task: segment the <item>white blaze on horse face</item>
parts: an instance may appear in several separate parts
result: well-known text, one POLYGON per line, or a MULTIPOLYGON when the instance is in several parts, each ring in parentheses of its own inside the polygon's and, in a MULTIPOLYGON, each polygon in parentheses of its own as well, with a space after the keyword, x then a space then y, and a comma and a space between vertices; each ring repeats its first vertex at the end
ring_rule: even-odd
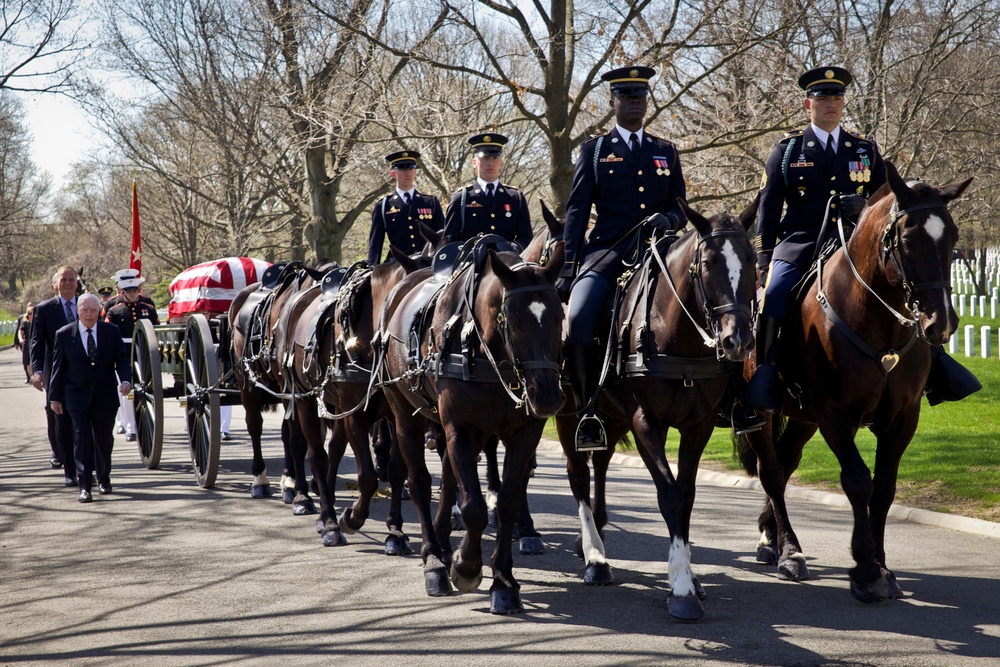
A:
POLYGON ((945 223, 938 215, 930 214, 924 223, 924 229, 935 243, 939 241, 943 238, 945 229, 945 223))
POLYGON ((722 252, 728 272, 732 290, 732 296, 737 296, 742 271, 742 267, 734 244, 731 240, 726 240, 723 246, 722 252))
POLYGON ((578 506, 578 510, 581 523, 582 550, 585 563, 590 564, 604 564, 606 560, 604 545, 597 530, 594 518, 590 506, 585 502, 581 501, 578 506))
POLYGON ((692 596, 696 594, 690 563, 690 547, 677 535, 672 540, 669 552, 668 571, 669 580, 672 595, 678 597, 692 596))
POLYGON ((542 325, 542 317, 546 310, 546 307, 543 303, 535 301, 537 302, 532 302, 529 306, 529 311, 535 316, 538 321, 540 326, 542 325))

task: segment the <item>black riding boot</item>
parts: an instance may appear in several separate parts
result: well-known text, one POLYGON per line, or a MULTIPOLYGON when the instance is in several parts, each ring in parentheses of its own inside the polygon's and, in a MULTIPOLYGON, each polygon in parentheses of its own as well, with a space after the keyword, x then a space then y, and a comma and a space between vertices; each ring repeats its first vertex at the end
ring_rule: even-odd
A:
POLYGON ((768 412, 780 412, 782 401, 779 391, 780 387, 776 364, 780 326, 781 322, 773 317, 762 315, 758 319, 756 339, 756 357, 759 364, 744 393, 743 402, 748 406, 759 411, 768 412))
POLYGON ((578 409, 585 410, 576 429, 575 443, 576 451, 581 452, 606 450, 607 446, 606 436, 602 422, 595 413, 596 403, 588 406, 597 388, 600 373, 599 362, 595 363, 592 359, 601 353, 598 346, 584 346, 569 344, 565 345, 565 359, 570 383, 577 400, 578 409))
POLYGON ((958 401, 982 389, 982 385, 973 373, 945 352, 943 346, 933 346, 931 350, 931 367, 925 391, 929 404, 933 406, 945 401, 958 401))

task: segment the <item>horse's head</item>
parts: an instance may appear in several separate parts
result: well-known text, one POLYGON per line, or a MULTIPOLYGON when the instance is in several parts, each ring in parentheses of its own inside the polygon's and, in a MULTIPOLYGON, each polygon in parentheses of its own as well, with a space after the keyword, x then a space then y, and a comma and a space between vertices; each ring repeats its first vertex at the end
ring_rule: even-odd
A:
POLYGON ((882 240, 882 261, 889 281, 904 291, 907 306, 916 320, 919 332, 930 345, 944 344, 957 329, 958 319, 951 303, 950 270, 953 250, 958 238, 958 229, 947 208, 947 203, 959 197, 971 182, 971 178, 936 188, 920 181, 904 182, 893 165, 886 161, 888 184, 895 198, 889 208, 882 240))
POLYGON ((756 255, 747 233, 747 228, 756 215, 759 197, 737 217, 724 212, 707 219, 689 207, 686 202, 680 200, 682 208, 698 234, 691 264, 692 280, 698 301, 709 327, 714 334, 719 355, 733 362, 742 362, 754 345, 751 323, 756 287, 755 263, 756 255))
POLYGON ((492 304, 489 323, 484 322, 484 332, 488 340, 497 334, 502 340, 506 358, 514 367, 525 385, 527 403, 533 415, 539 418, 545 418, 555 415, 565 402, 566 397, 560 386, 560 362, 564 310, 553 285, 564 264, 564 245, 560 242, 554 245, 546 265, 524 262, 508 265, 502 256, 490 249, 486 280, 490 274, 497 280, 483 283, 487 295, 481 301, 486 304, 492 304))
POLYGON ((522 258, 526 261, 535 262, 544 265, 549 261, 553 250, 557 242, 562 239, 565 226, 564 220, 557 218, 548 207, 544 200, 539 199, 546 229, 539 230, 533 237, 531 241, 521 254, 522 258))

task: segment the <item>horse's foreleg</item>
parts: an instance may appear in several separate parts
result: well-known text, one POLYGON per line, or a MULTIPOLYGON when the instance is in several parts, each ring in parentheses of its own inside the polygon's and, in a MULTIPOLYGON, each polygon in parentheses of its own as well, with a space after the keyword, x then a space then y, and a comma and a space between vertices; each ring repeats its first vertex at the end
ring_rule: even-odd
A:
POLYGON ((407 476, 407 471, 392 424, 387 419, 384 423, 390 427, 390 433, 386 436, 388 447, 386 454, 386 473, 390 488, 390 510, 386 520, 388 532, 385 542, 385 555, 390 556, 401 556, 413 553, 408 537, 403 530, 402 502, 403 498, 403 489, 407 476))
MULTIPOLYGON (((451 580, 460 592, 470 592, 477 589, 482 579, 482 556, 481 537, 488 523, 488 514, 479 479, 477 460, 482 444, 482 435, 474 432, 472 428, 451 419, 447 410, 442 410, 442 422, 445 427, 445 436, 447 444, 447 454, 458 480, 462 495, 461 510, 466 533, 452 559, 451 580)), ((496 538, 498 543, 506 538, 509 546, 511 528, 508 524, 506 537, 502 536, 499 527, 496 538)), ((442 497, 442 506, 446 500, 442 497)))
MULTIPOLYGON (((305 437, 302 430, 302 425, 298 420, 286 419, 289 435, 286 453, 286 460, 289 456, 292 461, 292 469, 294 473, 294 495, 292 503, 292 513, 297 516, 317 514, 317 510, 314 502, 309 495, 309 486, 305 469, 305 462, 307 449, 305 437)), ((314 470, 314 476, 326 476, 326 469, 314 470)))
POLYGON ((263 428, 262 401, 258 391, 249 391, 241 390, 241 401, 245 410, 247 431, 251 440, 253 456, 251 469, 254 477, 251 488, 251 498, 258 499, 272 497, 273 493, 266 472, 266 466, 262 452, 262 443, 261 443, 263 428))
POLYGON ((352 507, 346 508, 340 518, 340 527, 349 534, 358 530, 363 526, 369 515, 371 499, 379 488, 368 440, 369 423, 366 417, 360 412, 345 418, 343 425, 347 433, 357 464, 357 480, 359 496, 352 507))
POLYGON ((498 461, 499 438, 495 434, 488 437, 483 449, 483 453, 486 460, 486 472, 487 482, 486 501, 488 509, 488 525, 495 530, 498 523, 496 508, 498 495, 501 483, 498 461))
POLYGON ((440 445, 437 449, 441 459, 441 480, 439 488, 439 500, 434 522, 434 531, 442 550, 442 556, 444 563, 450 567, 452 563, 453 554, 450 537, 453 530, 462 530, 455 524, 461 524, 460 508, 456 508, 458 482, 455 471, 447 452, 446 440, 442 431, 437 439, 440 445), (459 513, 456 522, 455 513, 456 509, 459 513))
MULTIPOLYGON (((315 471, 326 471, 332 468, 324 446, 322 422, 314 401, 296 401, 296 416, 307 447, 307 455, 311 469, 315 471)), ((314 473, 314 479, 317 483, 320 506, 320 514, 316 524, 317 533, 321 534, 324 546, 340 546, 347 543, 335 519, 335 489, 330 482, 329 475, 314 473)), ((331 441, 335 439, 337 434, 335 427, 331 436, 331 441)), ((331 443, 331 451, 335 447, 331 443)))

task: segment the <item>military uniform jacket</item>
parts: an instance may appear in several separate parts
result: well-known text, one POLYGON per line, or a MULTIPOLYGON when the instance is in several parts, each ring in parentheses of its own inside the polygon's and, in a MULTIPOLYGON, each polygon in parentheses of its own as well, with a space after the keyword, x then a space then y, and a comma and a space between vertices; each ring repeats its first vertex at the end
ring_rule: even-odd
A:
MULTIPOLYGON (((118 294, 103 302, 100 318, 102 320, 106 320, 108 312, 114 307, 122 303, 126 302, 125 298, 122 294, 118 294)), ((140 294, 138 301, 146 304, 152 308, 155 314, 155 304, 149 297, 140 294)), ((159 324, 158 318, 154 320, 154 324, 159 324)))
POLYGON ((414 254, 422 250, 425 244, 425 240, 418 227, 419 221, 435 231, 441 230, 444 224, 444 218, 440 203, 437 197, 415 191, 408 206, 395 190, 393 193, 378 200, 373 209, 369 242, 368 263, 373 266, 380 263, 384 239, 387 234, 391 245, 408 254, 414 254))
POLYGON ((511 242, 515 242, 523 248, 531 241, 532 233, 529 210, 524 196, 519 190, 500 182, 491 205, 484 190, 476 182, 456 192, 452 196, 446 213, 444 234, 452 242, 463 242, 480 234, 496 234, 511 242))
POLYGON ((136 321, 142 319, 150 320, 154 324, 159 324, 158 316, 155 307, 141 300, 134 302, 123 301, 112 307, 107 311, 105 320, 117 326, 124 338, 131 338, 136 321))
MULTIPOLYGON (((886 182, 884 162, 874 143, 841 129, 836 156, 831 164, 827 159, 823 147, 810 126, 803 132, 788 133, 776 143, 767 161, 761 185, 761 197, 758 216, 758 239, 760 251, 773 251, 772 259, 781 259, 805 270, 811 262, 831 196, 837 194, 857 194, 867 198, 886 182)), ((837 203, 832 202, 833 214, 837 203)))
POLYGON ((686 189, 678 154, 672 143, 644 132, 638 156, 634 155, 615 128, 609 132, 586 140, 581 147, 575 170, 566 212, 564 240, 567 260, 563 272, 563 277, 573 277, 581 266, 615 278, 621 271, 616 267, 632 236, 627 233, 646 217, 658 211, 671 219, 676 230, 684 226, 685 217, 676 200, 686 198, 686 189), (592 206, 596 206, 597 217, 586 243, 584 241, 592 206), (601 266, 590 267, 610 248, 616 249, 607 256, 613 256, 615 261, 601 260, 601 266))

